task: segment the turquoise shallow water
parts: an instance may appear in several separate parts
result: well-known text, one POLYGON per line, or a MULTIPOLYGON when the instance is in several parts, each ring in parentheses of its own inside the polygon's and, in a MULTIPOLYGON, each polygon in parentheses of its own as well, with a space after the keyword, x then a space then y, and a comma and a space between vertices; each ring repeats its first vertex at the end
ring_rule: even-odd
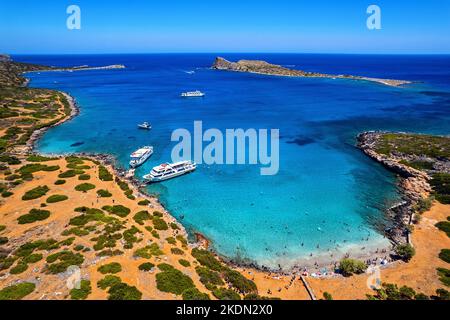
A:
POLYGON ((272 267, 293 265, 298 260, 338 251, 344 253, 351 248, 357 249, 386 246, 388 242, 382 235, 382 230, 390 225, 383 211, 399 199, 393 175, 361 154, 354 146, 356 133, 371 129, 399 130, 448 134, 450 97, 449 88, 450 60, 448 56, 365 56, 323 55, 226 55, 228 59, 256 58, 312 71, 355 74, 423 81, 404 88, 393 88, 371 83, 342 80, 284 78, 207 70, 215 55, 186 55, 22 56, 14 58, 24 61, 54 65, 100 65, 123 63, 128 67, 124 70, 69 72, 30 74, 31 86, 65 90, 77 99, 81 109, 80 115, 71 121, 48 131, 38 143, 38 149, 44 153, 97 152, 113 154, 124 167, 127 163, 129 154, 139 146, 149 144, 155 146, 155 154, 136 174, 141 176, 153 166, 170 159, 170 153, 174 144, 169 141, 172 130, 179 128, 192 129, 194 120, 202 120, 204 128, 280 128, 280 172, 274 176, 259 176, 259 166, 202 165, 192 174, 149 187, 149 192, 157 194, 169 211, 191 231, 199 231, 211 239, 217 252, 229 258, 245 260, 272 267), (205 99, 180 99, 179 92, 195 89, 207 92, 205 99), (150 132, 136 130, 136 124, 146 120, 154 125, 150 132))

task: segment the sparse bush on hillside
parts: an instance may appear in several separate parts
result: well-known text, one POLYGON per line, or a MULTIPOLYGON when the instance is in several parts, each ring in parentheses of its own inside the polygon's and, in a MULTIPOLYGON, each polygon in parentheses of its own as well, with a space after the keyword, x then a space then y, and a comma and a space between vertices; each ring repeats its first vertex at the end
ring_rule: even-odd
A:
POLYGON ((163 264, 162 272, 156 274, 156 281, 158 290, 164 292, 168 292, 180 295, 187 289, 196 288, 191 278, 180 271, 171 266, 167 264, 163 264))
POLYGON ((184 291, 183 290, 182 296, 183 300, 197 300, 195 301, 202 300, 210 300, 209 295, 205 293, 200 292, 196 287, 188 289, 184 291))
POLYGON ((39 186, 28 191, 22 196, 22 200, 31 200, 39 198, 45 195, 50 189, 46 186, 45 185, 43 186, 39 186))
POLYGON ((120 264, 116 262, 113 262, 108 264, 100 266, 98 269, 99 272, 103 274, 107 274, 109 273, 114 274, 122 271, 122 268, 120 264))
POLYGON ((99 179, 103 181, 113 181, 113 177, 112 175, 104 166, 100 165, 99 168, 99 179))
POLYGON ((81 280, 79 289, 74 288, 70 290, 70 295, 72 300, 85 300, 89 295, 92 292, 91 285, 90 281, 86 280, 81 280))
POLYGON ((88 183, 84 183, 77 185, 75 188, 76 191, 85 192, 89 191, 90 190, 95 189, 95 185, 88 183))
POLYGON ((17 219, 19 224, 26 224, 33 223, 37 221, 39 221, 46 220, 50 215, 50 211, 47 210, 31 209, 28 214, 23 215, 21 216, 17 219))
POLYGON ((4 288, 0 291, 0 300, 20 300, 34 291, 36 287, 34 283, 24 282, 18 284, 9 286, 4 288))
POLYGON ((113 195, 107 190, 103 189, 99 189, 98 191, 97 189, 97 194, 101 197, 110 197, 113 195))
POLYGON ((46 202, 49 203, 54 203, 67 200, 69 198, 65 195, 53 195, 48 198, 47 198, 46 202))
POLYGON ((108 300, 140 300, 142 297, 142 293, 134 286, 130 286, 124 283, 120 283, 112 285, 108 291, 109 295, 108 300))

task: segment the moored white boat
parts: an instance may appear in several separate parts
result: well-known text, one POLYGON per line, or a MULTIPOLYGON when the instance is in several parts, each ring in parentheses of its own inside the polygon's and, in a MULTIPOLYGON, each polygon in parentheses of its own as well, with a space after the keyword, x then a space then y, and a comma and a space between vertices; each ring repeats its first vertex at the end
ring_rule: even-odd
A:
POLYGON ((170 179, 193 171, 196 169, 196 163, 189 161, 181 161, 174 163, 164 163, 160 165, 153 168, 150 173, 143 177, 146 182, 158 182, 170 179))
POLYGON ((135 168, 143 164, 153 153, 153 147, 151 146, 145 146, 133 152, 130 156, 131 160, 130 160, 129 164, 131 168, 135 168))

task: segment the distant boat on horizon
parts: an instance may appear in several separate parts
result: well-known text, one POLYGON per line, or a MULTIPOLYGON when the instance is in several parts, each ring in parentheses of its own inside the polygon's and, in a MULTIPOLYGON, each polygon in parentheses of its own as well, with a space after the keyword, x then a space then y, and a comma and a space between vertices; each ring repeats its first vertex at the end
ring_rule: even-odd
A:
POLYGON ((181 95, 181 97, 204 97, 205 95, 206 94, 198 90, 194 91, 188 92, 183 92, 181 95))

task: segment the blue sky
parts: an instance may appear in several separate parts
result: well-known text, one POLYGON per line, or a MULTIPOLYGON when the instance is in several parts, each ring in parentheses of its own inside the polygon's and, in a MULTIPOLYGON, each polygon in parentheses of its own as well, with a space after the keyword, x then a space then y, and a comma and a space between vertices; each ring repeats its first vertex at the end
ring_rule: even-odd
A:
POLYGON ((280 0, 222 0, 130 0, 126 1, 82 0, 0 0, 0 52, 16 54, 23 53, 135 53, 158 52, 281 52, 362 53, 450 53, 450 0, 298 0, 294 1, 280 0), (381 7, 382 30, 368 30, 366 26, 366 9, 371 3, 381 7), (68 30, 66 26, 66 7, 76 3, 81 9, 81 30, 68 30))

